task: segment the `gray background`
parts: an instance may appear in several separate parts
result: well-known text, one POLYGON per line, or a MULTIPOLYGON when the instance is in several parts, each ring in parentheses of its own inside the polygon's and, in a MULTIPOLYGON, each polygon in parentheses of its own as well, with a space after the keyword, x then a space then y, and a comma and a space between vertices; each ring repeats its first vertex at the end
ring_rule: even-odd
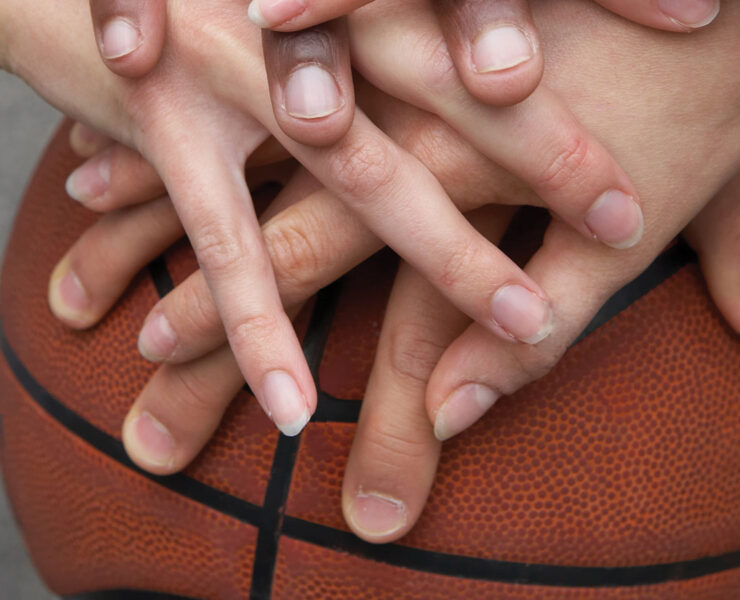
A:
MULTIPOLYGON (((46 104, 18 79, 0 70, 0 248, 4 249, 15 211, 28 178, 39 156, 60 118, 60 114, 46 104)), ((44 587, 33 570, 9 510, 4 493, 0 485, 0 600, 46 600, 54 598, 44 587)))

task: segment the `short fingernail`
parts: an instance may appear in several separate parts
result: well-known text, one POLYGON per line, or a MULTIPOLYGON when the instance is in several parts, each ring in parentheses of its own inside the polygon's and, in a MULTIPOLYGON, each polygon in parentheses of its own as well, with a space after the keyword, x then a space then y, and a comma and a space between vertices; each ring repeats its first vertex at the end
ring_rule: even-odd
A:
POLYGON ((667 16, 679 24, 691 28, 698 28, 703 27, 711 23, 716 18, 720 11, 720 0, 658 0, 658 5, 661 11, 667 16))
POLYGON ((138 48, 143 42, 139 29, 130 20, 120 17, 116 17, 107 22, 103 27, 101 45, 101 53, 104 58, 109 59, 113 59, 120 58, 129 54, 138 48))
POLYGON ((70 145, 72 149, 78 156, 85 157, 89 157, 103 149, 108 142, 107 138, 93 129, 79 122, 74 124, 70 131, 70 145))
POLYGON ((305 399, 293 377, 284 371, 273 371, 265 376, 263 384, 263 396, 268 415, 284 435, 292 437, 298 435, 304 428, 310 419, 310 414, 307 407, 305 399))
POLYGON ((300 15, 306 8, 305 0, 253 0, 249 6, 248 11, 248 16, 253 23, 261 28, 268 28, 276 26, 286 22, 300 15))
POLYGON ((486 30, 479 34, 472 43, 472 59, 477 72, 484 73, 500 71, 512 68, 531 59, 534 54, 533 48, 527 35, 519 28, 512 26, 504 26, 486 30))
POLYGON ((506 333, 520 341, 530 344, 536 344, 545 338, 551 333, 553 326, 553 315, 549 303, 530 290, 520 285, 509 285, 499 289, 494 296, 492 302, 492 316, 497 325, 503 329, 506 333))
POLYGON ((70 267, 68 259, 63 259, 52 273, 49 294, 49 300, 52 312, 60 318, 78 322, 83 325, 86 321, 92 304, 89 296, 79 278, 70 267))
POLYGON ((139 335, 138 346, 140 353, 148 360, 155 362, 166 360, 172 357, 177 345, 177 337, 175 332, 166 316, 161 313, 159 313, 147 320, 139 335))
POLYGON ((435 436, 439 441, 444 441, 458 434, 468 428, 484 415, 495 403, 500 396, 487 386, 476 383, 463 385, 453 392, 439 409, 435 418, 434 429, 435 436))
POLYGON ((111 170, 111 159, 110 152, 105 151, 98 156, 91 159, 72 172, 67 179, 65 186, 68 195, 75 200, 83 204, 91 202, 103 195, 110 188, 111 170))
POLYGON ((408 518, 406 506, 402 501, 387 495, 374 492, 366 492, 360 491, 355 498, 350 510, 349 518, 354 529, 368 537, 379 537, 393 534, 405 526, 408 518))
POLYGON ((173 438, 165 426, 148 412, 144 411, 130 424, 130 435, 126 435, 127 450, 143 463, 158 467, 171 467, 174 459, 175 443, 173 438))
POLYGON ((642 210, 633 197, 618 190, 609 190, 600 196, 590 209, 585 218, 586 225, 597 240, 613 248, 622 249, 630 248, 638 243, 643 235, 644 223, 642 210))
POLYGON ((337 112, 343 105, 339 88, 333 76, 325 69, 316 65, 307 65, 294 70, 289 76, 285 85, 285 109, 288 114, 295 117, 305 119, 314 119, 324 117, 337 112))

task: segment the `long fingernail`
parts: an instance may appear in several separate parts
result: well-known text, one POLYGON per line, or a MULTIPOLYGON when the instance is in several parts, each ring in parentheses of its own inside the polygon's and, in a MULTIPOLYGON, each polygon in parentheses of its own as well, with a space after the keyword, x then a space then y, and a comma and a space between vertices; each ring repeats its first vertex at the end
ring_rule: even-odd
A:
POLYGON ((408 519, 406 506, 402 501, 387 495, 374 492, 364 492, 360 490, 352 504, 349 515, 349 519, 354 529, 365 536, 372 538, 390 535, 398 531, 406 525, 408 519))
POLYGON ((248 10, 248 16, 253 23, 261 28, 268 28, 276 26, 286 22, 298 16, 305 10, 306 6, 305 0, 252 0, 248 10))
POLYGON ((89 318, 89 312, 92 305, 90 298, 79 278, 70 267, 68 259, 64 258, 55 268, 50 279, 49 301, 52 312, 60 318, 84 325, 89 318))
POLYGON ((437 412, 434 425, 434 435, 439 441, 444 441, 458 434, 468 428, 478 420, 493 406, 500 396, 489 387, 478 383, 462 385, 450 395, 437 412))
POLYGON ((107 22, 104 26, 102 31, 101 50, 102 56, 107 59, 114 59, 123 57, 131 53, 139 47, 143 43, 143 39, 139 30, 134 23, 125 18, 117 17, 107 22))
POLYGON ((661 11, 672 20, 681 25, 693 29, 703 27, 714 21, 720 11, 720 0, 658 0, 658 5, 661 11))
POLYGON ((107 192, 110 187, 111 171, 111 157, 109 151, 105 151, 86 162, 70 174, 66 181, 65 188, 68 195, 75 200, 83 204, 92 202, 107 192))
POLYGON ((295 117, 305 119, 314 119, 324 117, 337 112, 343 105, 339 88, 333 76, 325 69, 316 65, 310 64, 294 70, 290 75, 285 85, 285 109, 288 114, 295 117))
POLYGON ((298 435, 304 428, 310 419, 310 414, 307 407, 305 399, 293 377, 286 372, 274 371, 265 376, 263 384, 263 396, 268 415, 284 435, 292 437, 298 435))
POLYGON ((173 437, 165 426, 148 412, 144 411, 132 422, 128 426, 130 430, 130 435, 125 435, 127 450, 140 461, 151 466, 171 468, 174 460, 175 444, 173 437))
POLYGON ((479 34, 472 43, 472 59, 477 72, 484 73, 500 71, 512 68, 533 58, 534 52, 531 42, 525 33, 517 27, 511 26, 504 26, 486 30, 479 34))
POLYGON ((611 247, 618 249, 630 248, 638 243, 643 235, 644 227, 644 220, 642 210, 633 197, 617 190, 609 190, 600 196, 590 209, 585 218, 585 222, 587 226, 597 240, 611 247))
POLYGON ((164 361, 171 358, 177 346, 177 337, 175 332, 166 316, 162 313, 158 313, 146 321, 139 335, 138 346, 140 353, 148 360, 154 362, 164 361))
POLYGON ((537 344, 551 333, 553 326, 553 315, 549 303, 530 290, 520 285, 509 285, 499 289, 494 296, 492 302, 492 315, 496 324, 512 337, 529 344, 537 344))

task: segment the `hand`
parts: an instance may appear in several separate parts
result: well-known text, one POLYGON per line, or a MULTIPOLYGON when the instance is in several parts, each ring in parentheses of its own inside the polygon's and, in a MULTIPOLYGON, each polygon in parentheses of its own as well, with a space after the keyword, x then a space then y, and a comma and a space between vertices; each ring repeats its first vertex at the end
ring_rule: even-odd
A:
MULTIPOLYGON (((285 433, 297 434, 315 409, 315 389, 290 322, 282 310, 274 277, 242 174, 245 161, 272 131, 288 150, 394 248, 445 291, 445 295, 500 336, 534 342, 547 333, 548 303, 533 281, 468 224, 424 166, 394 144, 358 112, 347 135, 335 146, 314 150, 286 138, 274 121, 260 67, 262 59, 256 30, 248 27, 238 5, 218 2, 218 12, 201 2, 178 4, 169 11, 170 32, 167 57, 149 76, 133 82, 112 78, 90 61, 90 48, 80 33, 81 17, 75 4, 51 15, 19 4, 16 19, 33 19, 32 35, 17 37, 12 53, 21 75, 51 100, 92 122, 137 148, 158 170, 195 249, 243 374, 262 405, 285 433), (499 286, 517 284, 530 291, 536 303, 528 326, 508 331, 506 322, 497 322, 490 300, 499 286), (459 248, 467 248, 470 260, 461 265, 459 248), (61 21, 63 35, 53 36, 61 21)), ((74 269, 58 273, 51 293, 58 316, 73 326, 84 326, 89 300, 74 269)), ((73 196, 84 201, 86 191, 106 186, 110 165, 104 160, 73 174, 68 187, 73 196)))
MULTIPOLYGON (((684 55, 672 48, 661 47, 654 38, 650 44, 640 46, 633 38, 631 51, 653 56, 653 60, 667 66, 666 71, 673 80, 654 81, 652 63, 647 63, 634 73, 635 80, 626 88, 620 90, 621 105, 616 105, 621 113, 618 118, 605 121, 603 113, 585 97, 575 98, 575 104, 580 106, 579 116, 589 121, 624 155, 626 161, 660 204, 683 211, 688 208, 674 200, 712 194, 737 160, 736 112, 738 92, 736 79, 718 97, 709 82, 724 79, 716 73, 706 71, 706 64, 718 68, 728 65, 717 57, 732 53, 732 44, 738 42, 731 37, 724 37, 725 46, 705 46, 699 39, 687 51, 692 60, 687 62, 684 55), (650 87, 661 91, 660 104, 644 103, 640 100, 650 87), (684 91, 690 88, 693 95, 688 103, 675 103, 667 90, 680 90, 685 101, 688 97, 684 91), (684 145, 679 138, 683 135, 692 135, 692 155, 687 157, 680 150, 684 145), (644 139, 646 130, 650 132, 650 144, 634 145, 634 138, 644 139), (671 60, 679 61, 685 69, 670 68, 671 60), (676 122, 686 123, 688 127, 678 130, 672 125, 676 122), (626 131, 621 123, 630 123, 630 130, 626 131), (670 149, 679 155, 673 155, 665 149, 670 149)), ((434 452, 428 451, 432 444, 414 445, 421 435, 434 444, 430 426, 422 427, 418 415, 424 413, 419 391, 446 343, 435 339, 429 341, 426 328, 413 327, 416 320, 406 318, 399 321, 411 324, 406 330, 411 334, 390 336, 384 333, 384 339, 400 339, 390 347, 391 367, 385 367, 387 381, 412 379, 422 383, 415 386, 417 402, 395 402, 399 410, 405 407, 418 418, 407 419, 409 444, 405 447, 416 448, 415 473, 433 473, 434 452), (425 343, 420 346, 415 343, 420 336, 425 343), (419 352, 419 346, 428 350, 419 352)), ((363 489, 382 491, 389 497, 394 494, 383 474, 388 472, 390 465, 398 465, 393 470, 401 480, 408 471, 409 453, 377 451, 390 439, 406 439, 395 430, 392 436, 386 434, 384 421, 369 421, 363 416, 363 422, 372 423, 358 437, 347 474, 345 489, 345 506, 349 519, 360 534, 369 539, 381 539, 361 527, 352 514, 353 501, 360 482, 364 481, 363 489), (361 448, 374 445, 375 453, 363 452, 361 448)), ((588 253, 582 248, 572 256, 578 259, 553 267, 551 281, 566 275, 583 283, 584 276, 588 279, 599 273, 599 281, 570 289, 578 291, 577 302, 587 299, 589 314, 633 273, 647 258, 633 256, 627 266, 603 250, 596 251, 592 248, 588 253)), ((459 176, 461 169, 453 161, 462 154, 459 147, 446 137, 440 144, 438 136, 410 135, 406 133, 407 144, 415 136, 416 152, 459 176), (450 156, 445 158, 439 148, 450 150, 450 156)), ((588 90, 594 97, 604 98, 610 83, 606 77, 593 80, 591 90, 578 83, 578 77, 592 76, 599 71, 587 72, 581 64, 583 49, 575 47, 567 62, 572 70, 568 76, 565 70, 556 83, 564 90, 588 90)), ((426 476, 419 479, 419 488, 409 492, 409 497, 403 497, 405 526, 385 536, 396 537, 411 527, 421 508, 426 493, 423 488, 432 478, 426 476)), ((567 308, 570 301, 565 296, 563 316, 569 323, 563 336, 576 335, 590 315, 567 308)), ((700 250, 708 248, 707 241, 723 239, 728 241, 713 247, 732 247, 731 227, 716 233, 708 226, 701 229, 707 233, 700 250)), ((549 247, 563 250, 563 257, 569 240, 561 227, 549 236, 549 247)), ((372 398, 391 397, 384 386, 376 386, 377 395, 369 394, 365 402, 366 412, 379 401, 372 398)), ((456 184, 458 190, 474 188, 481 179, 471 175, 456 184)), ((533 357, 542 361, 530 378, 543 370, 558 354, 548 356, 544 353, 533 357)), ((731 297, 732 290, 724 283, 712 284, 710 278, 710 286, 725 290, 725 298, 731 297)), ((321 244, 317 243, 304 255, 321 257, 321 244)), ((405 114, 399 115, 399 120, 408 126, 419 123, 405 114)), ((602 60, 612 61, 614 55, 609 48, 602 48, 602 60)), ((448 338, 455 334, 436 324, 434 330, 444 331, 448 338)), ((736 223, 725 215, 718 223, 736 223)), ((382 360, 376 370, 380 378, 383 372, 382 360)), ((521 378, 521 373, 514 367, 510 372, 521 378)), ((656 252, 660 249, 660 239, 651 251, 656 252)), ((424 291, 421 296, 432 301, 432 297, 424 291)), ((630 53, 624 53, 623 60, 630 61, 630 53)), ((660 206, 655 206, 655 215, 660 214, 660 206)), ((88 249, 82 256, 92 256, 88 249)), ((567 344, 558 343, 555 350, 567 344)), ((511 187, 507 193, 512 193, 517 188, 511 187)), ((386 321, 391 324, 395 321, 389 317, 386 321)), ((394 292, 394 297, 405 297, 394 292)), ((443 173, 436 174, 444 180, 443 173)))

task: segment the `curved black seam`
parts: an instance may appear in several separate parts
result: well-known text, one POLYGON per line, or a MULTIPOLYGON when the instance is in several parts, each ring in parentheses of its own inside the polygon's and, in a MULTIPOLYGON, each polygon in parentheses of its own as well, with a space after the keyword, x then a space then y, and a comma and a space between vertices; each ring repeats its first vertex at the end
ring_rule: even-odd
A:
MULTIPOLYGON (((271 596, 282 524, 296 460, 302 436, 288 437, 280 434, 274 454, 273 461, 263 504, 262 521, 259 530, 253 565, 250 594, 250 600, 268 600, 271 596)), ((319 292, 302 345, 304 354, 316 385, 318 388, 318 373, 338 300, 341 286, 341 282, 337 282, 319 292)))
MULTIPOLYGON (((440 572, 444 575, 498 582, 548 586, 591 587, 643 585, 690 579, 740 568, 740 550, 721 555, 660 565, 606 568, 592 567, 578 567, 517 563, 436 552, 395 544, 378 546, 365 542, 346 532, 294 517, 286 516, 283 521, 282 534, 301 541, 330 549, 347 552, 386 564, 427 572, 440 572)), ((165 477, 154 476, 140 470, 127 458, 122 443, 86 421, 51 395, 29 373, 12 349, 0 324, 0 344, 9 367, 19 382, 40 407, 69 431, 125 467, 168 489, 202 505, 254 526, 260 526, 262 508, 246 501, 206 485, 182 474, 165 477)))
POLYGON ((197 600, 194 598, 143 590, 122 589, 118 590, 105 590, 79 594, 63 597, 64 600, 197 600))

